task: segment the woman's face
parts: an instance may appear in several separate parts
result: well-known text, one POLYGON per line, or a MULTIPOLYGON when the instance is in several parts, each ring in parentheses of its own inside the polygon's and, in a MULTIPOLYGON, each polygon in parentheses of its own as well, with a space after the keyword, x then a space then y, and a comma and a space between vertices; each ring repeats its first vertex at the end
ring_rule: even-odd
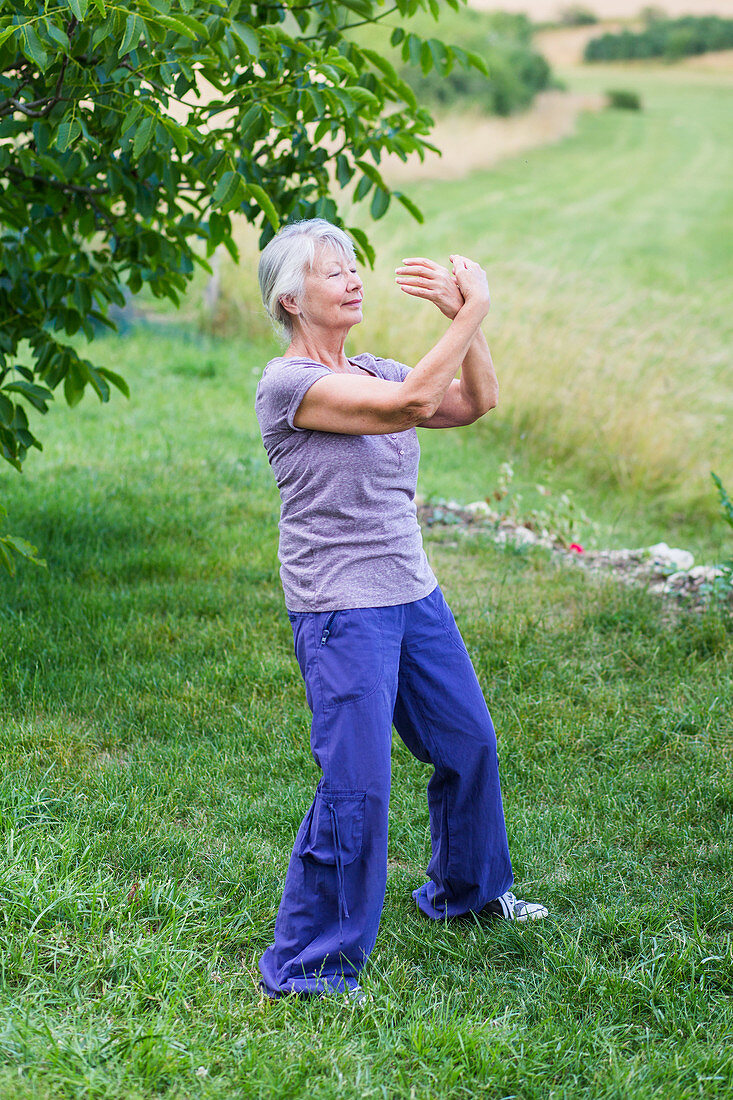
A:
POLYGON ((300 316, 298 320, 306 326, 340 330, 348 329, 362 320, 363 287, 354 260, 338 252, 331 246, 325 245, 317 252, 313 266, 308 272, 305 279, 304 292, 299 303, 300 316))

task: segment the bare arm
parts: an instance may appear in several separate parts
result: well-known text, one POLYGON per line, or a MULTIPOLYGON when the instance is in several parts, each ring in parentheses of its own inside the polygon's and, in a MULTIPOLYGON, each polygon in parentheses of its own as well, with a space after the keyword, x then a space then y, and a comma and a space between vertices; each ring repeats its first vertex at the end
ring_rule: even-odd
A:
MULTIPOLYGON (((461 364, 461 378, 452 380, 438 409, 434 415, 422 423, 423 427, 440 428, 469 425, 498 404, 498 383, 489 348, 483 333, 479 328, 461 364)), ((455 275, 450 273, 446 268, 424 257, 404 259, 403 266, 397 269, 397 282, 405 293, 431 301, 449 318, 454 317, 464 300, 455 275)), ((455 264, 461 261, 462 257, 451 257, 455 264)))
POLYGON ((444 400, 446 393, 475 338, 490 304, 485 274, 478 265, 466 260, 461 275, 464 301, 447 330, 431 350, 422 358, 404 381, 400 383, 336 373, 320 378, 307 391, 294 418, 295 427, 348 434, 381 434, 402 431, 425 422, 435 415, 444 400))

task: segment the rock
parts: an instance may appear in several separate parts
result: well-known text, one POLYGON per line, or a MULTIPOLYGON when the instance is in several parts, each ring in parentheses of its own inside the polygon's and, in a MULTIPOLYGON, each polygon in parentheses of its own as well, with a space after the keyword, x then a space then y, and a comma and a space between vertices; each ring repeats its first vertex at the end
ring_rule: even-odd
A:
POLYGON ((696 584, 707 583, 712 583, 718 576, 722 575, 722 571, 714 566, 694 566, 688 573, 690 580, 696 584))
POLYGON ((477 500, 466 505, 464 510, 470 514, 475 516, 479 516, 493 519, 497 518, 497 514, 490 506, 486 500, 477 500))
POLYGON ((517 526, 510 536, 514 542, 520 545, 535 545, 538 541, 538 536, 530 529, 524 526, 517 526))
POLYGON ((685 571, 679 571, 668 577, 665 586, 665 590, 670 591, 678 591, 684 588, 688 584, 689 573, 685 571))
POLYGON ((694 556, 690 551, 676 548, 671 548, 663 542, 648 548, 647 552, 656 567, 667 570, 682 571, 687 571, 694 566, 694 556))

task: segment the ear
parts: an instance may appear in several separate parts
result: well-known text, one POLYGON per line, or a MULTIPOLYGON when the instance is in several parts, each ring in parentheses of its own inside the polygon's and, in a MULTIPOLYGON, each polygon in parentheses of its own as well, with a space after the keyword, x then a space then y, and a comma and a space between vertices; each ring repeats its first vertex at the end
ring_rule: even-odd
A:
POLYGON ((284 309, 289 313, 294 316, 300 315, 300 308, 292 295, 283 295, 279 298, 279 302, 284 309))

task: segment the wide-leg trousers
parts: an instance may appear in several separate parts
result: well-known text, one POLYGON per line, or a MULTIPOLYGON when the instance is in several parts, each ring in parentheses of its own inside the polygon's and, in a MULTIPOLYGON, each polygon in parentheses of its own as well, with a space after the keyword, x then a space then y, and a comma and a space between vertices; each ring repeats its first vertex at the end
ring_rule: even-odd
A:
POLYGON ((413 755, 434 768, 427 787, 432 849, 427 882, 412 894, 423 914, 436 920, 477 911, 510 888, 513 881, 501 798, 494 728, 474 669, 449 607, 437 586, 427 598, 401 605, 317 613, 290 613, 297 656, 312 714, 311 749, 322 775, 312 804, 297 833, 276 922, 274 942, 259 960, 264 986, 270 996, 352 988, 375 943, 386 890, 391 738, 392 723, 413 755))

